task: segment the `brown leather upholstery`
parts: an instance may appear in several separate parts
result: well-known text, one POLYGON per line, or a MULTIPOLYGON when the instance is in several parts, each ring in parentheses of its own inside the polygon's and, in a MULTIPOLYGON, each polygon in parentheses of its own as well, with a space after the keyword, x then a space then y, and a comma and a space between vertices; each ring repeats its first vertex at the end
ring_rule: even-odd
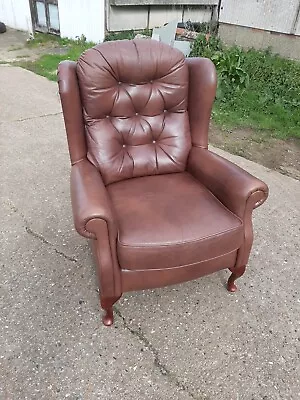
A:
POLYGON ((160 43, 154 46, 151 41, 142 40, 138 41, 123 41, 121 48, 118 42, 101 44, 83 54, 77 63, 77 72, 82 101, 88 146, 88 158, 100 171, 105 184, 140 176, 177 172, 185 170, 187 158, 191 147, 187 107, 188 81, 188 68, 184 61, 182 53, 160 43))
POLYGON ((207 150, 209 121, 216 88, 216 73, 212 62, 206 59, 185 59, 180 52, 159 42, 147 40, 107 42, 85 52, 77 63, 66 61, 59 65, 59 85, 72 166, 71 179, 71 195, 75 227, 80 234, 91 239, 98 268, 101 305, 106 310, 105 325, 112 324, 112 306, 124 291, 163 286, 193 279, 228 267, 233 273, 228 282, 228 291, 236 290, 234 282, 245 270, 253 241, 252 211, 266 200, 269 191, 265 184, 233 164, 207 150))
POLYGON ((109 192, 119 225, 119 231, 117 245, 118 260, 122 269, 142 269, 169 268, 201 262, 211 258, 211 254, 221 256, 236 250, 240 247, 243 241, 243 222, 233 214, 202 185, 197 182, 188 172, 164 175, 143 177, 115 183, 107 187, 109 192))

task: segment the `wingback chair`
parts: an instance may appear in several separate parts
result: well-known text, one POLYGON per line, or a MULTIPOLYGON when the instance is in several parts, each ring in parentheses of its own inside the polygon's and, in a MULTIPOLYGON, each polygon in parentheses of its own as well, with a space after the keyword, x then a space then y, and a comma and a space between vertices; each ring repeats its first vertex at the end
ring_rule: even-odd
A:
POLYGON ((75 227, 79 234, 91 240, 97 266, 101 305, 105 312, 103 323, 110 326, 113 322, 113 305, 124 292, 165 286, 187 281, 227 268, 232 272, 227 285, 228 291, 236 291, 235 280, 244 273, 253 241, 252 211, 266 200, 269 190, 264 183, 232 163, 208 150, 208 129, 216 88, 216 72, 212 61, 202 58, 185 58, 181 52, 162 43, 150 40, 104 42, 84 52, 77 62, 65 61, 58 66, 59 86, 71 161, 71 197, 75 227))

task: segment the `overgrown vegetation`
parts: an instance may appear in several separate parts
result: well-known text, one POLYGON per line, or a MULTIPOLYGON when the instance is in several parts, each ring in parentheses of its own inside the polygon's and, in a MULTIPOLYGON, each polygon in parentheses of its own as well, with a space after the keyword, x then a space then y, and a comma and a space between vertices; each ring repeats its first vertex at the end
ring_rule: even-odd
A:
POLYGON ((123 40, 126 39, 132 40, 137 34, 141 34, 147 36, 151 36, 152 32, 152 30, 146 29, 144 30, 140 30, 134 31, 136 30, 130 30, 118 32, 108 32, 105 37, 105 41, 123 40))
MULTIPOLYGON (((300 138, 300 63, 295 61, 287 60, 274 55, 270 51, 242 50, 236 47, 225 47, 218 38, 208 32, 209 27, 200 25, 198 29, 207 33, 200 33, 194 43, 191 56, 209 57, 215 64, 218 72, 218 86, 217 97, 213 111, 213 118, 216 123, 229 128, 240 127, 250 127, 256 129, 268 130, 271 136, 281 138, 295 137, 300 138)), ((28 47, 44 46, 48 53, 55 53, 42 55, 39 59, 33 62, 18 62, 19 65, 55 81, 58 63, 64 59, 77 60, 81 53, 95 44, 82 37, 75 40, 64 39, 53 35, 37 34, 34 40, 28 42, 28 47)), ((151 31, 130 31, 115 33, 108 33, 105 40, 132 39, 137 33, 151 35, 151 31)))
POLYGON ((214 122, 230 127, 251 127, 257 129, 269 130, 272 136, 284 139, 288 137, 300 137, 300 63, 295 61, 287 60, 273 54, 269 51, 260 51, 252 50, 244 51, 236 47, 229 48, 224 46, 217 37, 208 35, 200 34, 194 44, 191 56, 209 57, 214 62, 218 72, 218 86, 217 97, 213 112, 214 122))

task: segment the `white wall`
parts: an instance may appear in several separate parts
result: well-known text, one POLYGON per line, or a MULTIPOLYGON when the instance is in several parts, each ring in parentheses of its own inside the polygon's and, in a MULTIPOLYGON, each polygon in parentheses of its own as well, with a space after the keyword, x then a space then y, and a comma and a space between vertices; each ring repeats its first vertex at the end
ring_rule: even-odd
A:
POLYGON ((284 33, 291 33, 291 31, 295 17, 299 0, 242 0, 222 0, 222 5, 220 15, 220 22, 237 25, 284 33))
POLYGON ((105 4, 104 0, 58 0, 59 15, 60 23, 60 31, 61 37, 66 37, 74 39, 78 36, 84 35, 88 41, 98 42, 103 41, 105 34, 105 4))
POLYGON ((194 22, 210 22, 212 11, 210 7, 198 6, 199 7, 189 6, 184 7, 164 5, 158 6, 107 6, 108 11, 107 18, 107 27, 109 31, 119 31, 133 29, 141 29, 158 27, 163 25, 176 19, 179 22, 186 21, 189 19, 194 22))
POLYGON ((32 32, 32 23, 30 9, 29 4, 29 0, 0 0, 0 21, 5 23, 9 27, 21 30, 32 32))

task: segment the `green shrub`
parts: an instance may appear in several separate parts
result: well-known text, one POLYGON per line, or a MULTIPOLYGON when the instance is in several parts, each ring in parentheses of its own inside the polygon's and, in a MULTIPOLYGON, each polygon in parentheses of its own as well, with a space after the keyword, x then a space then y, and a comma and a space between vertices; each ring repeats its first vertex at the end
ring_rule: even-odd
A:
POLYGON ((242 51, 236 47, 229 49, 225 48, 218 37, 211 35, 207 35, 199 34, 193 45, 191 56, 194 56, 210 58, 215 64, 218 74, 218 85, 217 98, 225 101, 228 96, 232 96, 233 92, 246 88, 249 83, 249 76, 243 66, 244 60, 244 56, 242 51))
POLYGON ((191 53, 190 54, 191 57, 202 57, 211 58, 216 52, 221 51, 223 50, 223 46, 219 38, 216 36, 208 34, 204 34, 200 33, 195 40, 193 44, 191 53))
POLYGON ((284 59, 271 53, 270 50, 262 51, 251 49, 247 51, 234 47, 225 47, 219 39, 212 36, 200 34, 195 41, 192 49, 191 56, 207 57, 213 61, 216 67, 218 75, 218 83, 217 98, 214 106, 213 115, 216 122, 232 128, 238 126, 259 129, 270 130, 272 136, 283 138, 292 137, 300 137, 300 62, 284 59))
POLYGON ((217 98, 226 99, 228 95, 232 95, 235 91, 239 91, 241 89, 245 89, 249 84, 249 75, 243 67, 244 58, 242 53, 238 48, 234 48, 229 51, 220 51, 215 53, 211 58, 215 65, 217 69, 218 73, 218 87, 217 98))
POLYGON ((152 30, 148 29, 143 29, 145 30, 131 30, 116 32, 108 32, 105 36, 105 37, 104 41, 108 41, 121 40, 127 39, 132 40, 136 35, 137 34, 142 34, 147 36, 151 36, 152 34, 152 30))

